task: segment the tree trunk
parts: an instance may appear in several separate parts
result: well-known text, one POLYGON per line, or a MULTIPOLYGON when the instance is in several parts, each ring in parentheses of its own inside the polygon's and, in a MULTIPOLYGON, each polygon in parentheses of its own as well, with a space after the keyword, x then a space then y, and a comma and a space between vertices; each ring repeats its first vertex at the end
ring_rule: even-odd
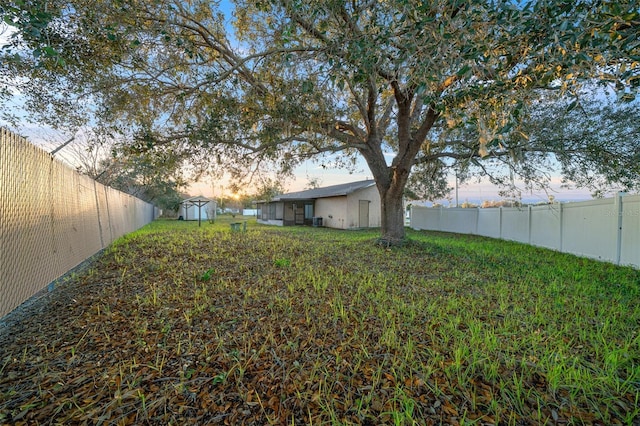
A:
POLYGON ((391 166, 387 165, 384 159, 384 155, 379 144, 368 144, 377 148, 375 149, 360 151, 367 162, 374 178, 381 200, 381 235, 377 243, 386 246, 401 246, 405 238, 403 197, 405 188, 407 184, 412 161, 415 156, 414 152, 407 153, 407 147, 411 147, 409 143, 400 141, 400 146, 405 148, 398 155, 391 166))
POLYGON ((379 240, 379 244, 387 246, 394 246, 401 245, 404 241, 405 236, 404 221, 404 213, 403 198, 404 186, 392 185, 387 188, 378 188, 381 200, 381 236, 379 240))
MULTIPOLYGON (((382 138, 377 132, 378 128, 374 125, 366 142, 359 150, 367 162, 374 178, 381 198, 381 236, 378 243, 387 246, 395 246, 403 244, 405 237, 403 196, 414 161, 428 133, 439 115, 434 108, 429 107, 415 134, 411 133, 414 95, 411 91, 402 90, 396 81, 393 87, 398 109, 396 117, 397 124, 398 151, 390 166, 387 164, 382 147, 382 138)), ((369 94, 375 101, 377 94, 369 94)), ((370 115, 374 116, 376 112, 372 111, 370 115)), ((370 118, 368 122, 376 122, 370 118)))

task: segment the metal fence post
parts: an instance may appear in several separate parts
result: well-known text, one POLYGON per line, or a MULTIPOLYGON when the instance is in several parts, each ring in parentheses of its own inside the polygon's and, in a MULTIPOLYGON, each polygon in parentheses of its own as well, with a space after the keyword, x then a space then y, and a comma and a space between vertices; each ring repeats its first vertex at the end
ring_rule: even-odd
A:
POLYGON ((620 265, 621 260, 622 242, 623 213, 623 200, 624 192, 618 192, 615 201, 617 204, 617 233, 616 256, 616 264, 620 265))
POLYGON ((560 235, 559 250, 560 252, 564 252, 564 246, 563 248, 564 238, 564 223, 563 225, 564 220, 563 211, 564 213, 563 204, 559 202, 559 229, 560 235))
POLYGON ((528 244, 531 244, 532 236, 532 206, 530 205, 528 205, 528 244))

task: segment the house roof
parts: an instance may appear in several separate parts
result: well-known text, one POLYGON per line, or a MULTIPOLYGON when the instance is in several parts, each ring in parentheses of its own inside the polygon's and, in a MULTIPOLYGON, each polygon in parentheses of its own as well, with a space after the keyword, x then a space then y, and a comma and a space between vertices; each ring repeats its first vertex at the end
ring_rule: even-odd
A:
POLYGON ((364 181, 354 182, 330 186, 321 188, 317 188, 301 191, 284 194, 273 197, 272 201, 299 200, 305 200, 349 195, 354 192, 375 185, 375 180, 366 180, 364 181))

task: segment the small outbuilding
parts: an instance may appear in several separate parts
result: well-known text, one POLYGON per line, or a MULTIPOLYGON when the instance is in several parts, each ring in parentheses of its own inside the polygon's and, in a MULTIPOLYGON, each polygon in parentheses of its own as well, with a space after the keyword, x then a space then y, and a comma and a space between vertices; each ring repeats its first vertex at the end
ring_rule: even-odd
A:
POLYGON ((379 227, 381 223, 381 205, 379 193, 373 180, 361 181, 319 188, 279 195, 268 201, 261 201, 257 203, 258 212, 257 217, 259 223, 286 226, 298 225, 321 226, 340 229, 353 229, 379 227))
POLYGON ((197 196, 182 200, 180 214, 184 220, 204 220, 215 219, 216 215, 217 204, 215 200, 202 196, 197 196))

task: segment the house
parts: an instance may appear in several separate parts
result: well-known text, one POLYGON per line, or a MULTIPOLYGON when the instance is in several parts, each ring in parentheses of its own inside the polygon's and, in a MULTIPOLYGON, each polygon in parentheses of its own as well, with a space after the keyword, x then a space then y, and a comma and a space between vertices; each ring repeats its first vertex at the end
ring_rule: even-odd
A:
POLYGON ((196 196, 183 200, 181 204, 180 214, 184 220, 202 220, 215 219, 216 215, 216 209, 217 205, 216 201, 203 196, 196 196))
POLYGON ((353 229, 375 227, 379 227, 381 223, 381 205, 379 193, 373 180, 361 181, 290 193, 276 196, 270 201, 261 201, 257 203, 258 213, 257 217, 259 223, 283 226, 300 225, 307 225, 322 226, 340 229, 353 229))

